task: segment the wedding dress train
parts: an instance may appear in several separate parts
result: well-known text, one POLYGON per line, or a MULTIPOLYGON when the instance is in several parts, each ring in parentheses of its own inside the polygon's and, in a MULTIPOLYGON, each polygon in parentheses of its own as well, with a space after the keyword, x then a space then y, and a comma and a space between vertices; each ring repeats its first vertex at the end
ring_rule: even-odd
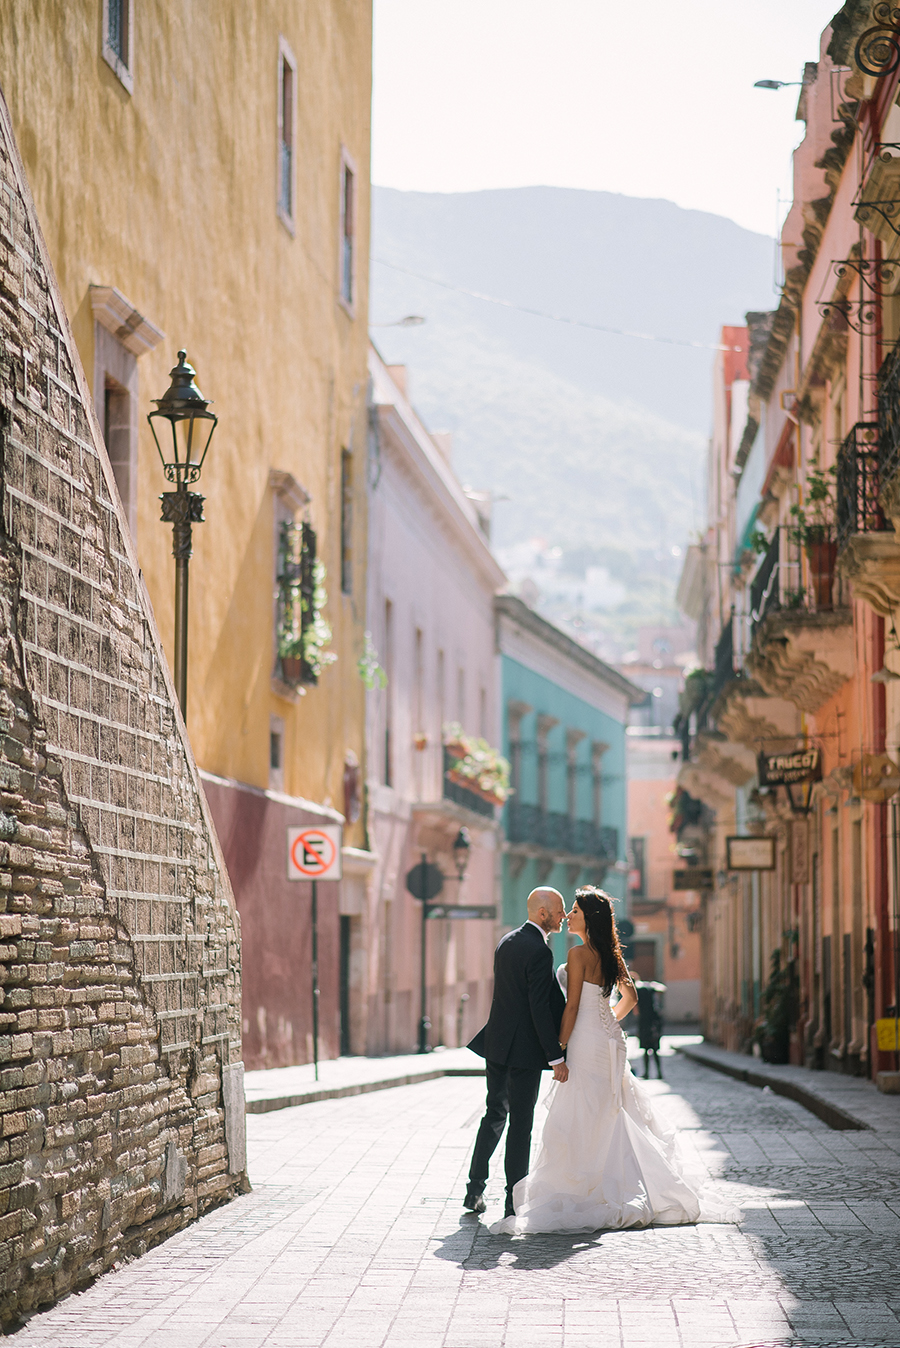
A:
POLYGON ((700 1198, 683 1176, 675 1152, 674 1135, 663 1128, 646 1090, 634 1079, 627 1061, 626 1038, 599 986, 585 983, 567 1053, 568 1081, 551 1086, 539 1153, 532 1171, 513 1188, 516 1216, 492 1225, 494 1233, 553 1232, 581 1232, 656 1224, 672 1225, 697 1221, 700 1214, 700 1198))

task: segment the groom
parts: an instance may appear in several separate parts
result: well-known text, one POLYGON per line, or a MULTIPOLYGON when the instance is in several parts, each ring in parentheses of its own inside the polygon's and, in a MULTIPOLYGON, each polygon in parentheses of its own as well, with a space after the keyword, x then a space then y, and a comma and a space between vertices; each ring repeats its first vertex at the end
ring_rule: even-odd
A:
POLYGON ((566 1000, 555 977, 547 936, 560 930, 565 914, 563 898, 557 890, 543 887, 533 890, 527 900, 528 921, 502 938, 495 951, 493 1000, 488 1022, 467 1047, 486 1059, 487 1105, 476 1140, 463 1207, 477 1214, 486 1211, 484 1195, 490 1159, 500 1139, 508 1115, 509 1119, 505 1161, 506 1187, 506 1216, 514 1216, 513 1187, 528 1171, 534 1110, 540 1086, 541 1071, 552 1067, 556 1081, 565 1082, 568 1074, 558 1036, 566 1000))

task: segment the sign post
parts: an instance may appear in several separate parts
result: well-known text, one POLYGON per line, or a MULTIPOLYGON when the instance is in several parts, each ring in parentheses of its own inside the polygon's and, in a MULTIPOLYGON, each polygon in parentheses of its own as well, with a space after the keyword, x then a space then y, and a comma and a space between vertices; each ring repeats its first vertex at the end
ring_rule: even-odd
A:
POLYGON ((342 875, 341 864, 342 828, 339 824, 314 827, 288 828, 288 879, 294 881, 311 880, 311 948, 313 1053, 314 1077, 318 1081, 319 1006, 318 935, 318 881, 339 881, 342 875))
POLYGON ((430 910, 430 903, 443 889, 444 877, 438 867, 427 862, 427 854, 423 850, 419 863, 410 869, 406 877, 406 887, 411 894, 422 902, 422 913, 420 951, 420 1012, 418 1046, 418 1052, 423 1055, 429 1051, 428 1035, 431 1026, 427 1016, 426 993, 426 974, 427 952, 426 925, 430 910))
MULTIPOLYGON (((426 853, 423 851, 419 862, 410 869, 406 876, 406 888, 411 895, 422 903, 420 958, 420 1010, 418 1052, 423 1054, 430 1051, 428 1040, 431 1024, 427 1014, 427 923, 429 919, 459 920, 496 920, 497 910, 495 905, 434 904, 433 900, 442 892, 446 879, 456 880, 462 885, 465 867, 457 862, 458 875, 454 877, 445 877, 437 865, 428 862, 426 853)), ((468 841, 464 845, 467 852, 468 841)))

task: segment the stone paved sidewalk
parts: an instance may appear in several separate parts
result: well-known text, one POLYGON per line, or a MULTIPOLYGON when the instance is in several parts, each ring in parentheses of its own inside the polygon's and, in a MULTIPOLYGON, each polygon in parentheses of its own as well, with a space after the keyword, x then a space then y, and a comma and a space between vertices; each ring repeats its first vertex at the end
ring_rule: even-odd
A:
POLYGON ((446 1075, 483 1075, 483 1062, 466 1048, 438 1049, 426 1055, 413 1054, 379 1058, 344 1057, 319 1063, 317 1076, 313 1064, 247 1072, 244 1081, 248 1113, 263 1113, 326 1099, 334 1099, 436 1079, 446 1075))
MULTIPOLYGON (((451 1077, 247 1118, 254 1192, 211 1214, 158 1248, 31 1321, 14 1338, 24 1348, 383 1348, 733 1348, 755 1345, 859 1345, 900 1348, 900 1143, 892 1130, 834 1131, 800 1105, 680 1057, 665 1057, 666 1082, 650 1084, 660 1106, 681 1129, 689 1161, 711 1175, 716 1196, 739 1212, 740 1222, 580 1236, 494 1237, 460 1206, 469 1154, 483 1102, 483 1080, 451 1077)), ((498 1171, 488 1195, 499 1204, 503 1186, 498 1171)))
MULTIPOLYGON (((358 1094, 436 1079, 442 1076, 484 1076, 484 1062, 466 1048, 450 1049, 439 1048, 426 1055, 412 1054, 378 1058, 344 1057, 319 1063, 317 1076, 313 1064, 247 1072, 244 1079, 247 1113, 263 1113, 326 1099, 345 1098, 358 1094)), ((664 1057, 676 1048, 703 1045, 700 1035, 669 1035, 662 1050, 664 1057)), ((631 1039, 631 1051, 638 1054, 636 1039, 631 1039)))
POLYGON ((672 1041, 685 1056, 758 1086, 769 1085, 775 1092, 798 1100, 835 1128, 872 1128, 883 1134, 890 1132, 900 1133, 900 1096, 881 1093, 872 1081, 829 1071, 815 1071, 799 1066, 769 1064, 751 1056, 734 1053, 698 1039, 672 1041))

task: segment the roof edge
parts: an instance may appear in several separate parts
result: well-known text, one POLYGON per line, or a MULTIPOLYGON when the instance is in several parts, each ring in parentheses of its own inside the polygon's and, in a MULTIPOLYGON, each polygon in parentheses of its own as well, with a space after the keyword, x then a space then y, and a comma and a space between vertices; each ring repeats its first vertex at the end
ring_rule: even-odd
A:
POLYGON ((636 705, 646 699, 646 690, 639 688, 618 671, 582 646, 560 629, 528 607, 522 600, 512 594, 501 594, 494 597, 495 613, 509 618, 580 665, 587 672, 604 681, 626 697, 631 705, 636 705))

